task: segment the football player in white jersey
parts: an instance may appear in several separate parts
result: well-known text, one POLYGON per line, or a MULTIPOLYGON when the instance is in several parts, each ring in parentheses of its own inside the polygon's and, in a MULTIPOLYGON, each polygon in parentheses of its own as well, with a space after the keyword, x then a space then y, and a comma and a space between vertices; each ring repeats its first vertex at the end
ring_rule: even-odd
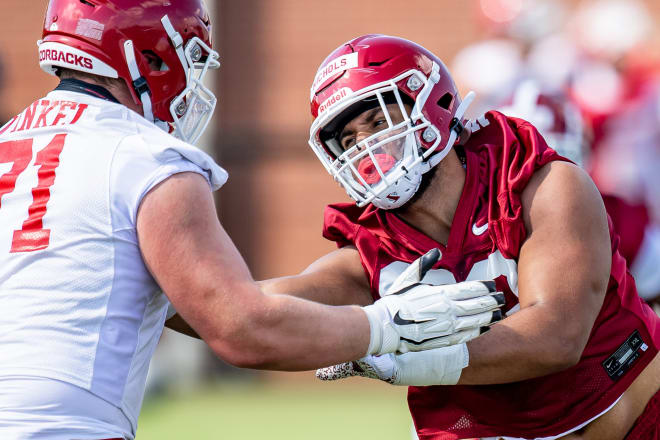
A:
MULTIPOLYGON (((454 304, 444 298, 443 289, 401 281, 407 292, 369 306, 331 307, 285 295, 266 295, 260 290, 217 217, 211 191, 222 187, 228 176, 209 156, 192 146, 207 126, 217 100, 201 81, 210 69, 219 67, 218 54, 212 49, 209 16, 201 0, 140 1, 132 0, 50 0, 38 52, 42 69, 61 78, 58 88, 30 105, 0 128, 0 414, 0 437, 4 440, 37 438, 41 440, 134 438, 148 364, 164 324, 200 335, 218 356, 240 367, 288 370, 310 369, 373 354, 425 350, 478 336, 480 324, 472 321, 470 332, 453 335, 455 317, 444 309, 420 311, 431 303, 454 304), (182 316, 167 316, 169 301, 182 316)), ((475 308, 491 316, 499 305, 493 293, 484 285, 474 290, 475 308)))

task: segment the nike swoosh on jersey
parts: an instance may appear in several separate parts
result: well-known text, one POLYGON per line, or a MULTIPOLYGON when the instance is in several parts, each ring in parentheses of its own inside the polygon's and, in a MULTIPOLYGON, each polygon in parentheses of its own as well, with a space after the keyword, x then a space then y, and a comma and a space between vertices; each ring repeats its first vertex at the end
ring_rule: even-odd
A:
POLYGON ((477 226, 475 222, 472 226, 472 232, 475 236, 479 236, 486 232, 488 228, 488 221, 481 226, 477 226))

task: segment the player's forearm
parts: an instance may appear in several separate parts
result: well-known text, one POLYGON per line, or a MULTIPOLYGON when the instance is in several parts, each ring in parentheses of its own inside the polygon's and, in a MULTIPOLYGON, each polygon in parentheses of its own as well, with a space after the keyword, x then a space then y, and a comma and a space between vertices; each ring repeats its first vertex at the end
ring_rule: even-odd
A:
POLYGON ((551 374, 569 368, 577 363, 583 349, 582 338, 574 336, 577 330, 571 329, 569 324, 561 328, 556 321, 544 316, 542 309, 535 310, 531 307, 522 310, 491 327, 490 331, 480 337, 468 342, 469 356, 469 366, 462 371, 459 384, 464 385, 494 384, 515 382, 551 374))
POLYGON ((197 339, 202 339, 193 328, 177 313, 172 318, 168 319, 165 323, 165 327, 177 332, 197 339))
POLYGON ((239 367, 291 371, 312 369, 362 357, 367 352, 370 336, 369 323, 365 314, 360 308, 355 306, 331 307, 284 295, 265 295, 258 301, 245 302, 239 310, 232 310, 230 322, 224 324, 222 331, 208 341, 211 347, 220 357, 239 367))
POLYGON ((258 284, 263 292, 269 294, 284 294, 297 297, 324 304, 333 305, 367 305, 373 303, 373 299, 370 295, 368 290, 362 286, 353 283, 348 279, 339 279, 319 273, 313 274, 304 274, 259 281, 258 284))
POLYGON ((271 279, 258 281, 257 283, 262 291, 267 294, 284 294, 324 304, 334 305, 332 292, 330 288, 320 289, 310 283, 301 282, 301 275, 295 275, 293 276, 282 277, 271 279))

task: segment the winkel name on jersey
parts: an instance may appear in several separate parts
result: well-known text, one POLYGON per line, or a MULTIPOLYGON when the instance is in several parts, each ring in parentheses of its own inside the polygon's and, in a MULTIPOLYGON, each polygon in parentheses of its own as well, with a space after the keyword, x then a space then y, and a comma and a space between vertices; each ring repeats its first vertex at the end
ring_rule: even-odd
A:
POLYGON ((32 104, 21 113, 16 116, 0 129, 0 136, 4 133, 13 133, 31 129, 74 124, 80 120, 88 105, 72 101, 57 100, 53 101, 46 99, 41 99, 32 104))

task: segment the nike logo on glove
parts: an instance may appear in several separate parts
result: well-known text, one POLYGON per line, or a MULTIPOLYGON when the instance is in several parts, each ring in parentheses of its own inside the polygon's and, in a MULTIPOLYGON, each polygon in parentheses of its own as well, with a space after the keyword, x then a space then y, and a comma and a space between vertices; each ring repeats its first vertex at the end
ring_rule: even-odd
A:
POLYGON ((398 325, 404 325, 419 324, 430 321, 433 319, 428 319, 420 321, 413 320, 409 320, 401 317, 400 315, 400 311, 397 311, 397 312, 393 318, 393 322, 398 325))

